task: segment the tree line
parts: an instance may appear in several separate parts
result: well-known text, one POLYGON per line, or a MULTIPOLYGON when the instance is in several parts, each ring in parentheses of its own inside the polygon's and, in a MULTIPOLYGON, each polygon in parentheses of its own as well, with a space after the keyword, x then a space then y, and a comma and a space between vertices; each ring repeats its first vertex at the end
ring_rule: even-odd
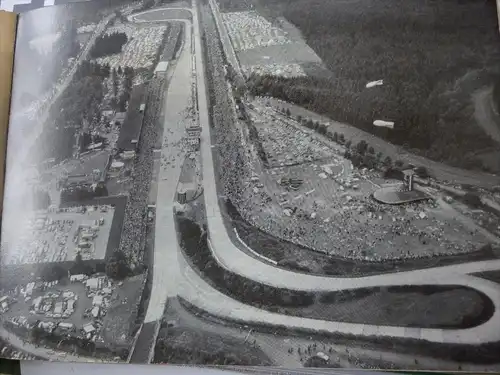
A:
MULTIPOLYGON (((103 101, 107 91, 104 82, 111 76, 112 82, 111 109, 125 113, 133 84, 134 70, 129 67, 122 68, 120 67, 111 69, 110 64, 99 64, 84 60, 79 66, 70 84, 50 110, 50 120, 54 125, 45 127, 42 136, 43 141, 37 144, 37 158, 43 159, 53 157, 59 162, 72 156, 75 146, 75 132, 85 124, 92 128, 98 126, 101 120, 101 112, 103 108, 103 101)), ((84 142, 77 145, 81 151, 84 142)))
POLYGON ((106 263, 97 263, 92 265, 85 261, 84 260, 80 252, 77 252, 75 259, 68 269, 58 264, 48 265, 42 269, 39 275, 43 281, 59 281, 71 275, 76 275, 81 274, 89 276, 101 272, 105 272, 108 277, 114 280, 122 280, 130 276, 133 276, 124 253, 118 250, 114 250, 106 263))
POLYGON ((484 168, 474 153, 496 146, 474 120, 470 94, 480 85, 490 83, 486 81, 500 61, 499 37, 496 31, 497 22, 494 2, 422 2, 415 0, 406 1, 397 7, 390 0, 374 0, 360 12, 359 3, 327 2, 320 0, 271 0, 264 5, 260 2, 267 12, 282 15, 299 28, 308 43, 322 59, 331 74, 298 78, 255 77, 250 80, 252 93, 260 95, 271 95, 295 103, 339 121, 353 125, 432 159, 467 168, 484 168), (373 127, 373 121, 377 119, 395 121, 394 131, 373 127), (367 89, 365 83, 382 78, 385 85, 367 89))
POLYGON ((72 156, 75 145, 75 131, 78 129, 86 122, 90 124, 96 121, 100 118, 100 108, 104 95, 103 80, 109 75, 110 69, 109 65, 101 65, 84 61, 79 66, 71 82, 50 110, 50 119, 52 126, 45 127, 42 136, 42 142, 37 143, 36 153, 36 157, 42 159, 53 157, 59 162, 72 156))
POLYGON ((460 117, 446 113, 439 115, 430 110, 419 114, 401 110, 399 118, 389 117, 396 122, 394 130, 383 128, 373 127, 373 120, 380 119, 373 114, 378 112, 375 107, 368 108, 361 95, 357 97, 354 104, 346 95, 342 94, 337 95, 327 81, 312 77, 288 78, 265 76, 252 76, 249 82, 250 94, 257 96, 270 96, 294 103, 307 109, 341 122, 352 125, 400 146, 429 158, 465 168, 483 168, 482 163, 472 155, 479 150, 496 147, 491 138, 477 125, 464 124, 460 117))
POLYGON ((247 356, 237 356, 231 353, 226 353, 221 350, 214 352, 207 348, 207 350, 202 350, 195 348, 188 348, 172 344, 168 339, 160 339, 155 346, 155 363, 164 363, 190 365, 198 364, 199 365, 244 365, 248 366, 261 364, 247 356))
POLYGON ((96 40, 93 47, 90 52, 90 57, 94 59, 114 54, 121 53, 123 45, 127 43, 128 39, 127 35, 122 32, 115 32, 115 33, 99 36, 96 40))
POLYGON ((207 243, 207 233, 206 229, 201 229, 199 225, 181 216, 176 216, 180 238, 180 244, 191 260, 200 271, 204 275, 208 278, 216 289, 229 296, 244 303, 260 308, 287 307, 305 307, 313 304, 315 297, 313 293, 290 290, 272 287, 241 276, 225 269, 218 264, 213 258, 207 243))
POLYGON ((111 72, 112 90, 112 95, 110 105, 113 110, 120 112, 125 112, 127 103, 129 101, 132 89, 133 83, 134 74, 134 69, 130 67, 123 67, 119 66, 118 68, 113 68, 111 72))

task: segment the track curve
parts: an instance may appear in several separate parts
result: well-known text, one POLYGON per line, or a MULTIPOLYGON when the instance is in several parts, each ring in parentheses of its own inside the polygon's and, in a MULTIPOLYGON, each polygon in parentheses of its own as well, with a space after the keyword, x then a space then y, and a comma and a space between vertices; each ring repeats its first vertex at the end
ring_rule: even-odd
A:
MULTIPOLYGON (((388 274, 353 278, 343 278, 302 274, 278 268, 250 256, 234 245, 225 228, 220 210, 217 194, 210 136, 209 116, 204 73, 199 21, 196 9, 196 0, 193 0, 193 10, 189 9, 193 19, 193 37, 195 44, 195 59, 200 126, 202 127, 201 144, 205 197, 208 227, 214 258, 225 268, 235 273, 258 282, 280 288, 293 289, 299 291, 334 291, 366 287, 412 285, 459 285, 480 291, 490 298, 496 308, 493 316, 486 322, 473 328, 444 330, 440 329, 398 327, 325 321, 314 319, 307 319, 268 312, 236 301, 214 289, 193 270, 181 254, 177 258, 185 282, 179 284, 179 294, 195 305, 217 316, 244 321, 248 323, 265 324, 332 333, 340 333, 367 336, 382 336, 424 340, 440 343, 476 344, 500 341, 500 288, 496 283, 468 275, 472 273, 500 269, 500 260, 476 262, 388 274)), ((173 20, 170 18, 162 19, 160 14, 165 14, 169 8, 160 8, 139 13, 131 16, 131 20, 138 22, 156 22, 173 20), (139 15, 159 13, 159 19, 152 20, 136 19, 139 15)))

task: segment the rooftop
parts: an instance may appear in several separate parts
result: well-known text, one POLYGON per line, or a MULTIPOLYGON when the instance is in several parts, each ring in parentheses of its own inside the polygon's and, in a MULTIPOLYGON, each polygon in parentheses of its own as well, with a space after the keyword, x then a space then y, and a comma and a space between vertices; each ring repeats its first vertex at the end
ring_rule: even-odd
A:
POLYGON ((402 191, 397 187, 392 186, 378 189, 373 194, 373 198, 379 202, 386 204, 390 204, 394 205, 413 202, 429 199, 431 197, 425 193, 421 191, 416 190, 406 191, 402 191))
POLYGON ((121 128, 117 143, 117 149, 124 151, 135 151, 137 147, 137 142, 140 136, 144 114, 144 113, 140 111, 141 104, 144 104, 145 88, 145 84, 134 86, 132 91, 126 116, 121 128))

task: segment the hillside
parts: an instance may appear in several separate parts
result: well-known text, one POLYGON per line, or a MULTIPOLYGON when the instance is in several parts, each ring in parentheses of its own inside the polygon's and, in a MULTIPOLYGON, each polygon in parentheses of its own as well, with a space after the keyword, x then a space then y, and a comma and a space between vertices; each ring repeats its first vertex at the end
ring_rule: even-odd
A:
POLYGON ((485 168, 478 156, 485 151, 497 156, 498 147, 475 121, 472 93, 498 80, 500 73, 500 36, 498 32, 495 4, 493 0, 464 1, 456 0, 352 0, 348 1, 300 0, 220 0, 222 9, 241 9, 252 6, 270 19, 283 16, 299 28, 308 43, 322 59, 331 72, 329 79, 308 78, 280 80, 272 78, 252 79, 254 94, 270 94, 289 100, 337 120, 347 122, 434 159, 469 168, 485 168), (393 131, 372 127, 375 119, 391 120, 397 124, 393 131), (366 82, 384 79, 384 85, 367 89, 366 82))

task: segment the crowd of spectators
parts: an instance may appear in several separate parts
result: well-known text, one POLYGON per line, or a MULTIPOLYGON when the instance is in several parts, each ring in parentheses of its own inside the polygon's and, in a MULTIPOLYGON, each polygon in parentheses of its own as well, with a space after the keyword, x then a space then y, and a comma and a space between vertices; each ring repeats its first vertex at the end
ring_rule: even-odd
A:
POLYGON ((216 144, 224 145, 224 147, 216 147, 219 177, 223 184, 225 195, 238 207, 243 199, 244 183, 247 179, 249 168, 245 167, 247 159, 242 144, 241 134, 234 125, 235 118, 234 105, 229 97, 224 68, 227 64, 217 33, 215 23, 211 17, 209 8, 205 5, 202 10, 202 18, 204 29, 204 38, 208 71, 207 76, 210 89, 210 103, 212 132, 216 139, 216 144))
POLYGON ((153 170, 153 148, 159 136, 158 127, 156 124, 160 113, 162 93, 165 81, 164 77, 155 77, 149 85, 147 95, 147 108, 145 113, 143 126, 138 149, 139 151, 134 162, 133 174, 132 178, 133 182, 125 210, 125 214, 120 245, 120 250, 128 258, 131 268, 133 269, 141 265, 144 253, 146 235, 147 215, 147 200, 150 188, 153 170))
POLYGON ((253 159, 245 148, 239 127, 235 125, 234 105, 229 94, 224 68, 227 64, 217 37, 213 19, 202 14, 204 26, 207 64, 210 89, 212 132, 216 139, 213 143, 224 147, 216 147, 219 177, 224 190, 224 196, 231 201, 243 218, 258 228, 276 236, 328 254, 340 254, 351 258, 376 260, 428 256, 438 253, 459 253, 468 252, 477 248, 479 239, 477 231, 456 231, 460 226, 458 221, 429 216, 424 203, 407 206, 408 212, 400 212, 398 208, 378 204, 367 197, 352 199, 347 192, 340 192, 338 197, 331 202, 334 215, 321 215, 321 208, 305 213, 300 209, 289 217, 285 217, 281 211, 270 215, 263 192, 253 193, 247 182, 251 179, 253 159))
POLYGON ((239 209, 242 216, 254 226, 279 238, 329 254, 336 254, 355 259, 378 261, 389 259, 414 258, 444 254, 467 253, 487 244, 486 239, 476 230, 467 230, 456 220, 446 220, 436 217, 426 210, 427 203, 413 203, 401 211, 399 207, 381 205, 368 199, 354 199, 348 202, 344 199, 335 202, 333 209, 334 214, 327 217, 319 214, 313 217, 299 207, 290 217, 286 217, 280 212, 272 215, 266 208, 264 216, 260 201, 256 195, 252 202, 239 209))

